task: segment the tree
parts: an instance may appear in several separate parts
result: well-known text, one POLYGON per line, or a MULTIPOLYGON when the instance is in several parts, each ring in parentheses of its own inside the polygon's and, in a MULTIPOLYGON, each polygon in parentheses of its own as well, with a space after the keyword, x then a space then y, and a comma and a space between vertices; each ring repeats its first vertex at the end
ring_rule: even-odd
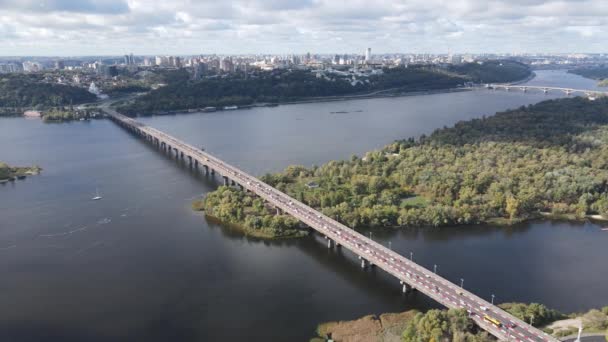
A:
POLYGON ((507 197, 506 202, 506 209, 505 209, 511 220, 512 220, 518 217, 520 211, 521 203, 517 198, 512 195, 511 195, 507 197))
MULTIPOLYGON (((412 320, 408 322, 403 332, 402 337, 403 341, 408 342, 424 342, 433 341, 438 342, 446 340, 463 341, 477 340, 471 333, 474 324, 469 318, 467 312, 463 310, 449 309, 451 310, 430 310, 425 313, 418 313, 412 320)), ((485 341, 484 338, 479 341, 485 341)))

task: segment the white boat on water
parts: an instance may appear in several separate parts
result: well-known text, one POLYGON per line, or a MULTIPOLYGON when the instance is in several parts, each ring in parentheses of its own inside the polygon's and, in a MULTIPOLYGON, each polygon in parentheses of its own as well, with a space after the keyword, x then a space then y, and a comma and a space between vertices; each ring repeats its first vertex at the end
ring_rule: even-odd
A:
POLYGON ((98 189, 96 189, 96 195, 91 199, 94 200, 98 200, 102 199, 102 197, 99 193, 98 189))

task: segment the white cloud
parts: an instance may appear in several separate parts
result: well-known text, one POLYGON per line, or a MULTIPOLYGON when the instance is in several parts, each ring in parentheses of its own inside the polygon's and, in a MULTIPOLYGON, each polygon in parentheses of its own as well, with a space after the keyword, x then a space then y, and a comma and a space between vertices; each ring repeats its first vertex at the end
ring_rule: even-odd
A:
POLYGON ((368 46, 379 52, 446 52, 448 48, 459 52, 504 51, 556 51, 563 47, 579 51, 601 51, 607 46, 608 18, 608 1, 602 0, 352 0, 346 1, 324 0, 91 0, 0 0, 0 41, 3 45, 0 54, 9 55, 47 54, 51 51, 61 54, 120 54, 131 51, 137 54, 249 53, 254 52, 359 52, 368 46))

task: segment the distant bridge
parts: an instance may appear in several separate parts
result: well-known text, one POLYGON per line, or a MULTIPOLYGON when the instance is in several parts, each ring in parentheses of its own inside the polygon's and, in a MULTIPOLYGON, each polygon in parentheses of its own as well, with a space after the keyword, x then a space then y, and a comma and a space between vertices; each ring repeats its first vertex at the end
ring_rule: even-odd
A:
POLYGON ((557 342, 557 339, 520 320, 487 301, 464 289, 462 278, 459 286, 428 270, 409 259, 361 234, 263 182, 258 179, 210 154, 169 135, 116 112, 106 105, 101 107, 114 122, 144 139, 163 152, 189 163, 190 167, 210 175, 220 174, 225 185, 234 186, 253 193, 274 206, 278 211, 288 213, 321 234, 326 239, 328 248, 338 248, 342 246, 358 256, 362 268, 376 266, 397 278, 404 293, 414 290, 420 291, 448 308, 465 309, 469 312, 470 317, 479 326, 501 340, 508 341, 544 341, 557 342))
POLYGON ((559 91, 569 95, 577 93, 586 95, 588 97, 593 98, 601 96, 608 96, 608 91, 603 91, 583 89, 568 88, 562 87, 538 86, 522 85, 500 84, 486 84, 485 88, 494 90, 501 89, 508 91, 513 90, 517 90, 525 92, 529 90, 541 91, 545 93, 549 93, 551 91, 559 91))

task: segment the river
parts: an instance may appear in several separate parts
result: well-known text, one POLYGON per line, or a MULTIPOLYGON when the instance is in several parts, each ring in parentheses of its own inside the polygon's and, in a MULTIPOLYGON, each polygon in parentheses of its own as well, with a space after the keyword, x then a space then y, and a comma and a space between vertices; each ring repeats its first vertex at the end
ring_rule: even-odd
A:
MULTIPOLYGON (((0 340, 31 341, 250 341, 270 340, 301 341, 313 336, 317 322, 350 319, 368 314, 438 306, 422 294, 402 297, 397 281, 379 270, 362 272, 351 253, 328 250, 316 237, 280 242, 267 242, 249 238, 210 222, 190 209, 190 202, 217 187, 217 183, 158 153, 108 120, 51 124, 19 118, 0 118, 0 160, 13 165, 41 165, 43 174, 0 187, 0 340), (97 187, 104 199, 92 202, 97 187)), ((217 113, 151 117, 141 121, 173 134, 255 174, 277 171, 290 164, 313 165, 378 148, 394 140, 430 132, 437 127, 562 95, 482 91, 294 105, 217 113)), ((506 229, 486 226, 373 232, 373 237, 406 255, 413 251, 415 260, 430 268, 436 263, 441 274, 455 282, 464 277, 465 286, 485 298, 495 293, 497 301, 536 301, 564 311, 584 310, 608 304, 605 288, 608 278, 604 261, 608 256, 608 234, 593 223, 545 222, 530 222, 506 229)), ((592 87, 596 82, 560 71, 540 71, 532 83, 555 82, 561 86, 592 87)))

